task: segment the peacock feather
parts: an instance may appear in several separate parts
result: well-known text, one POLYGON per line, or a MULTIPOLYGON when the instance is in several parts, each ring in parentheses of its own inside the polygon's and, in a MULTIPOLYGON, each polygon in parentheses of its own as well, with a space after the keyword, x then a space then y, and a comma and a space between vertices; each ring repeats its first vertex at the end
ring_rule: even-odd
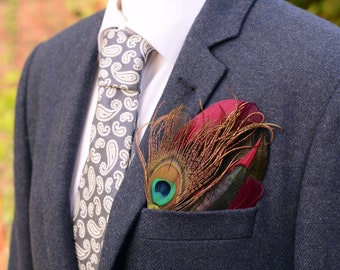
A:
POLYGON ((253 206, 263 194, 263 188, 261 182, 264 176, 267 164, 269 144, 273 137, 274 129, 279 126, 264 122, 264 116, 253 103, 236 100, 223 100, 208 107, 193 119, 189 121, 184 112, 184 107, 180 106, 166 115, 160 117, 150 123, 150 130, 148 156, 147 161, 138 147, 138 152, 143 165, 145 176, 145 191, 148 208, 178 211, 198 211, 241 208, 253 206))

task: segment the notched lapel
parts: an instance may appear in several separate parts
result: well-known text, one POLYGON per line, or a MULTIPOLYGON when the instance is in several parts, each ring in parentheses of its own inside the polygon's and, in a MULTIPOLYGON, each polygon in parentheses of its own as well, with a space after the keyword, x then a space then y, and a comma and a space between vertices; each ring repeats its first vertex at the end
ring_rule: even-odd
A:
POLYGON ((179 105, 183 104, 189 117, 192 117, 198 113, 200 109, 200 101, 204 104, 208 102, 209 98, 213 93, 220 80, 226 75, 227 67, 217 59, 213 55, 199 37, 194 33, 187 37, 187 39, 183 47, 160 101, 161 106, 160 107, 157 114, 160 116, 166 114, 179 105))
POLYGON ((254 4, 257 0, 206 0, 206 3, 202 9, 193 26, 192 31, 198 34, 202 40, 204 40, 209 48, 219 43, 238 37, 241 32, 244 20, 254 4))

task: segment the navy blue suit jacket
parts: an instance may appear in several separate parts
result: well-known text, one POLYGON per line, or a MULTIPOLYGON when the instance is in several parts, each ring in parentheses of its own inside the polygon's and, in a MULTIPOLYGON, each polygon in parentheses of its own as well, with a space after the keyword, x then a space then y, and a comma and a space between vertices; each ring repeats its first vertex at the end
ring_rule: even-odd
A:
MULTIPOLYGON (((143 181, 143 172, 140 160, 136 157, 128 170, 113 205, 103 247, 100 269, 335 269, 340 269, 339 246, 339 122, 340 32, 338 27, 279 0, 207 0, 187 37, 161 99, 164 103, 158 115, 166 113, 183 103, 191 117, 200 111, 199 100, 206 106, 222 99, 232 98, 227 89, 231 89, 239 99, 255 102, 266 117, 267 121, 279 124, 283 129, 277 133, 271 148, 268 170, 264 179, 264 195, 254 208, 205 212, 171 212, 146 209, 143 181)), ((82 21, 37 47, 28 59, 22 75, 17 99, 15 137, 15 175, 16 201, 9 269, 77 269, 77 263, 74 248, 69 192, 75 160, 97 66, 97 36, 103 16, 102 12, 82 21)), ((146 151, 145 139, 140 145, 146 151)))

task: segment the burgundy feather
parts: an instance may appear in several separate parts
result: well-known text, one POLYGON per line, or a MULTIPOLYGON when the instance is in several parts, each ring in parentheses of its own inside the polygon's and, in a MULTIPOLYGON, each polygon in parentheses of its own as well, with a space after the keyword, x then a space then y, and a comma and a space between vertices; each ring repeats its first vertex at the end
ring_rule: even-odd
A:
POLYGON ((237 209, 253 207, 262 196, 263 194, 263 186, 261 182, 251 177, 247 177, 235 198, 229 206, 228 209, 237 209))

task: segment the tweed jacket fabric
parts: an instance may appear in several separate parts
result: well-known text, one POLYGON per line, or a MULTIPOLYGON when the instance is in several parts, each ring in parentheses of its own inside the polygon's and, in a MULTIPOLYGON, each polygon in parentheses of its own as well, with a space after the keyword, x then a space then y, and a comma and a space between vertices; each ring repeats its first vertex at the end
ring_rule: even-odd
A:
MULTIPOLYGON (((200 111, 199 100, 206 106, 222 99, 231 98, 229 89, 240 99, 256 103, 268 121, 280 125, 283 129, 277 132, 270 149, 269 165, 264 180, 264 195, 254 208, 205 212, 171 212, 146 209, 142 167, 138 157, 133 160, 113 204, 103 246, 100 269, 336 269, 340 269, 339 204, 339 130, 340 31, 338 27, 280 0, 207 0, 190 31, 162 96, 159 116, 182 104, 186 106, 188 115, 192 117, 200 111)), ((97 67, 97 36, 103 15, 101 12, 80 22, 38 46, 29 57, 23 71, 17 97, 15 133, 15 196, 16 202, 12 236, 9 269, 78 269, 74 248, 69 193, 73 169, 97 67)), ((147 151, 146 135, 140 145, 143 151, 147 151)))

